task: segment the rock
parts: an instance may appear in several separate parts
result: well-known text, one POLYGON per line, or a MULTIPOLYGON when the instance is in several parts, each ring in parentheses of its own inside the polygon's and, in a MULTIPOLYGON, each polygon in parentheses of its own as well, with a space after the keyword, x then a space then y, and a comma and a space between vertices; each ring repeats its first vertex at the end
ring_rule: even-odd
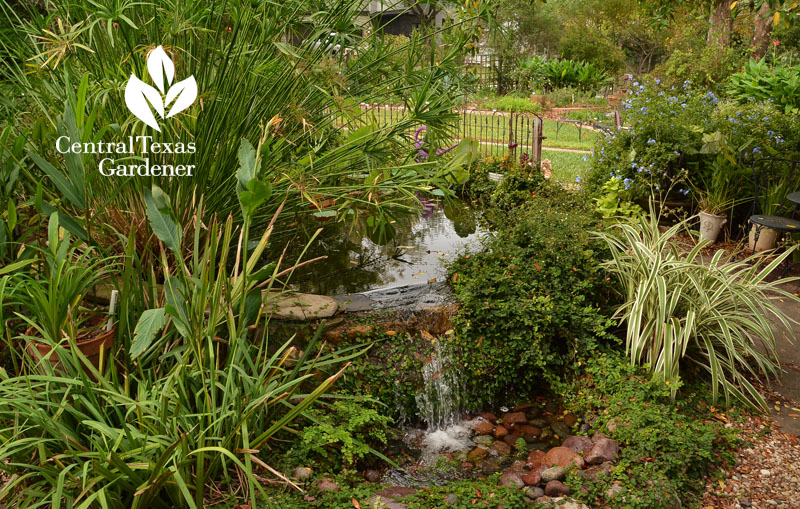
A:
POLYGON ((558 466, 548 468, 548 469, 541 473, 541 480, 546 483, 555 480, 563 480, 565 476, 565 468, 558 466))
POLYGON ((379 482, 381 477, 380 472, 374 469, 368 469, 365 473, 365 477, 368 481, 372 483, 376 483, 379 482))
POLYGON ((519 474, 515 473, 506 473, 501 476, 499 481, 502 486, 514 488, 524 488, 525 484, 519 474))
POLYGON ((492 423, 485 420, 481 420, 473 425, 473 430, 479 435, 488 435, 492 433, 494 426, 492 423))
POLYGON ((333 481, 326 477, 324 477, 318 481, 317 480, 316 487, 320 492, 336 492, 340 491, 339 486, 333 481))
POLYGON ((304 481, 308 479, 312 474, 312 470, 307 467, 298 467, 294 469, 293 474, 294 479, 300 481, 304 481))
POLYGON ((545 451, 549 448, 549 444, 548 444, 544 442, 528 442, 529 449, 541 451, 545 451))
POLYGON ((489 452, 488 448, 484 446, 479 446, 470 451, 467 457, 471 461, 475 461, 480 460, 487 456, 489 452))
POLYGON ((553 414, 557 414, 560 408, 558 403, 552 400, 545 405, 545 410, 550 413, 553 414))
POLYGON ((459 503, 459 499, 456 495, 452 494, 448 494, 444 499, 444 503, 449 506, 458 504, 459 503))
POLYGON ((483 475, 490 475, 497 472, 501 470, 499 466, 495 461, 491 460, 486 460, 480 463, 479 470, 483 475))
POLYGON ((626 492, 626 489, 618 482, 614 482, 611 487, 607 489, 605 494, 606 498, 613 498, 618 496, 626 492))
POLYGON ((526 462, 521 460, 517 460, 512 463, 512 465, 506 470, 509 471, 513 471, 518 473, 523 471, 526 467, 526 462))
POLYGON ((515 412, 526 412, 532 408, 534 406, 530 403, 521 403, 523 404, 516 405, 513 410, 515 412))
POLYGON ((559 437, 564 438, 568 437, 571 433, 570 429, 567 425, 560 421, 556 421, 550 426, 553 430, 559 437))
POLYGON ((540 435, 542 430, 540 428, 533 426, 529 424, 522 424, 515 427, 515 432, 521 435, 527 435, 537 437, 540 435))
POLYGON ((369 500, 366 507, 385 509, 407 509, 408 505, 403 503, 394 501, 390 499, 386 499, 375 493, 369 500))
POLYGON ((510 434, 503 437, 503 441, 511 447, 514 448, 516 447, 516 441, 522 437, 518 435, 514 434, 510 434))
POLYGON ((534 419, 540 416, 541 414, 542 409, 538 406, 534 406, 526 412, 526 414, 529 420, 534 419))
POLYGON ((537 499, 544 496, 544 489, 537 487, 529 486, 523 489, 527 497, 531 499, 537 499))
POLYGON ((491 445, 490 449, 494 451, 498 454, 502 456, 508 456, 511 452, 511 447, 504 442, 496 441, 491 445))
POLYGON ((268 309, 271 309, 272 317, 277 319, 303 321, 332 317, 338 310, 338 305, 335 299, 327 296, 301 293, 290 293, 278 294, 278 292, 269 294, 267 303, 268 309))
POLYGON ((478 415, 485 420, 496 425, 497 419, 496 415, 490 412, 483 412, 478 415))
POLYGON ((472 439, 476 444, 486 445, 487 446, 491 445, 494 441, 494 440, 491 435, 479 435, 481 436, 477 436, 472 439))
POLYGON ((587 505, 562 497, 552 497, 546 496, 537 500, 540 504, 544 504, 544 507, 562 509, 590 509, 587 505))
POLYGON ((611 462, 605 462, 600 465, 591 466, 580 473, 585 478, 592 481, 596 481, 598 477, 603 476, 609 476, 613 468, 611 462))
POLYGON ((528 421, 528 424, 541 429, 547 426, 547 422, 541 419, 532 419, 528 421))
POLYGON ((534 470, 534 471, 528 473, 522 477, 522 481, 527 485, 535 486, 541 482, 541 475, 538 471, 534 470))
POLYGON ((585 461, 589 464, 599 464, 615 460, 619 452, 619 444, 614 440, 606 438, 600 438, 585 455, 585 461))
POLYGON ((526 465, 528 469, 534 469, 542 465, 542 461, 546 454, 542 451, 535 450, 528 454, 526 465))
POLYGON ((592 448, 593 442, 588 437, 578 436, 569 436, 561 445, 577 453, 581 453, 586 451, 592 448))
POLYGON ((592 442, 595 443, 600 440, 609 438, 608 436, 601 432, 596 432, 592 437, 592 442))
POLYGON ((524 412, 514 412, 506 414, 503 418, 503 424, 522 424, 527 423, 527 418, 524 412))
POLYGON ((401 486, 389 486, 380 491, 375 494, 385 499, 400 499, 407 496, 412 495, 417 491, 412 488, 401 486))
POLYGON ((508 429, 504 426, 503 425, 499 425, 494 429, 494 434, 495 438, 499 439, 503 439, 505 436, 509 434, 509 433, 508 429))
POLYGON ((565 424, 569 427, 573 427, 576 424, 578 420, 577 416, 576 416, 570 412, 564 416, 563 420, 565 424))
POLYGON ((569 495, 571 491, 569 487, 557 480, 552 480, 547 483, 544 490, 545 495, 553 497, 556 497, 564 495, 569 495))
POLYGON ((468 472, 473 470, 474 468, 474 463, 473 463, 469 461, 464 461, 460 463, 461 469, 468 472))
POLYGON ((546 453, 546 454, 542 461, 542 465, 548 466, 560 466, 566 468, 572 465, 575 465, 581 469, 584 465, 584 459, 573 451, 565 447, 555 447, 546 453))

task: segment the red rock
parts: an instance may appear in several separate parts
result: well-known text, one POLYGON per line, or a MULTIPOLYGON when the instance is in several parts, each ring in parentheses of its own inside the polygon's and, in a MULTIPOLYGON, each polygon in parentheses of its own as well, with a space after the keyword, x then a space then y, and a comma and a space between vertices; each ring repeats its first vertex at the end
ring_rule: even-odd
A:
POLYGON ((565 447, 577 453, 585 452, 592 448, 593 444, 591 440, 587 437, 579 436, 570 436, 562 443, 562 447, 565 447))
POLYGON ((482 435, 487 435, 492 433, 494 426, 491 422, 484 421, 480 421, 474 424, 473 429, 477 434, 482 435))
POLYGON ((565 495, 569 495, 571 491, 570 488, 559 481, 554 480, 549 482, 548 482, 545 488, 545 495, 552 497, 557 497, 565 495))
POLYGON ((467 461, 463 461, 460 465, 463 470, 465 471, 469 471, 473 470, 474 466, 473 462, 467 461))
POLYGON ((522 481, 527 485, 535 486, 541 482, 541 474, 535 470, 522 477, 522 481))
POLYGON ((527 418, 524 412, 512 412, 503 416, 503 424, 522 424, 527 423, 527 418))
POLYGON ((601 464, 605 462, 610 462, 615 460, 619 452, 619 444, 614 440, 606 438, 600 438, 585 455, 586 462, 590 464, 601 464))
POLYGON ((321 492, 334 491, 339 491, 340 489, 338 485, 334 481, 326 477, 322 477, 316 484, 317 489, 321 492))
POLYGON ((511 452, 511 447, 505 443, 500 441, 496 441, 489 447, 501 455, 509 455, 511 452))
POLYGON ((570 427, 574 426, 577 422, 578 421, 577 417, 573 414, 572 413, 568 413, 564 416, 563 420, 566 425, 570 427))
POLYGON ((524 403, 514 407, 514 412, 526 412, 534 406, 530 403, 524 403))
POLYGON ((487 455, 489 451, 486 447, 478 446, 468 453, 467 458, 472 461, 479 460, 483 458, 487 455))
POLYGON ((519 460, 515 460, 509 468, 510 471, 514 471, 519 472, 525 469, 526 465, 525 461, 519 460))
POLYGON ((509 434, 503 437, 503 441, 507 444, 512 447, 516 447, 516 444, 517 440, 521 438, 519 435, 515 434, 509 434))
POLYGON ((551 466, 559 466, 566 468, 574 464, 581 468, 584 466, 584 462, 583 458, 573 451, 565 447, 555 447, 546 453, 546 454, 542 461, 542 465, 550 467, 551 466))
POLYGON ((526 424, 523 424, 516 426, 516 432, 522 435, 539 436, 542 430, 540 428, 526 424))
POLYGON ((534 450, 528 455, 527 460, 526 466, 530 469, 535 469, 542 465, 542 461, 545 457, 546 453, 542 451, 534 450))
POLYGON ((490 412, 483 412, 478 415, 487 421, 493 423, 493 424, 497 422, 497 418, 496 415, 490 412))
POLYGON ((507 428, 501 425, 499 425, 494 429, 494 434, 495 438, 500 439, 504 437, 509 434, 509 432, 507 428))
POLYGON ((500 478, 499 483, 503 486, 515 488, 522 488, 525 484, 522 479, 520 475, 516 473, 504 473, 500 478))

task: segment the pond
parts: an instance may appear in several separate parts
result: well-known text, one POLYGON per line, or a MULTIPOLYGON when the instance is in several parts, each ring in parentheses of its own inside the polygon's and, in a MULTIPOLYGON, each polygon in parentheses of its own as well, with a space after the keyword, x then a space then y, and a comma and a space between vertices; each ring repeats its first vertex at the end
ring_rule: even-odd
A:
POLYGON ((468 248, 477 248, 486 230, 479 226, 476 211, 460 201, 442 201, 423 200, 423 209, 419 215, 403 217, 394 224, 397 236, 385 245, 379 245, 364 236, 360 236, 341 223, 325 224, 321 233, 309 247, 304 260, 322 256, 327 258, 297 269, 291 279, 291 287, 297 291, 335 296, 348 310, 372 309, 402 305, 405 301, 436 300, 443 288, 446 275, 446 262, 453 259, 468 248))

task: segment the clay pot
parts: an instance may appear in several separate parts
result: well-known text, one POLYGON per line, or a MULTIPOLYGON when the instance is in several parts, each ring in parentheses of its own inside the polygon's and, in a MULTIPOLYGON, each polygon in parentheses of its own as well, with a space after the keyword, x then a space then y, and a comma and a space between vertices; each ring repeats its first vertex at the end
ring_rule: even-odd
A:
MULTIPOLYGON (((77 341, 77 346, 81 353, 87 357, 94 367, 99 369, 102 354, 106 357, 112 346, 117 329, 116 325, 109 331, 97 330, 95 336, 89 339, 81 340, 77 341)), ((32 358, 38 362, 49 355, 48 359, 54 371, 58 371, 62 370, 61 364, 57 352, 51 352, 52 348, 49 344, 33 341, 29 341, 26 347, 27 352, 32 358)), ((30 328, 25 332, 29 336, 34 335, 35 329, 30 328)), ((46 374, 46 370, 43 365, 39 365, 39 369, 42 374, 46 374)), ((70 343, 63 343, 63 347, 67 349, 71 348, 70 343)))
POLYGON ((756 228, 754 224, 749 233, 748 240, 749 249, 752 251, 759 252, 773 249, 777 246, 778 231, 765 227, 760 230, 757 247, 755 244, 755 234, 756 228))
POLYGON ((700 223, 700 238, 715 243, 723 226, 727 221, 726 215, 717 215, 702 211, 699 213, 700 223))

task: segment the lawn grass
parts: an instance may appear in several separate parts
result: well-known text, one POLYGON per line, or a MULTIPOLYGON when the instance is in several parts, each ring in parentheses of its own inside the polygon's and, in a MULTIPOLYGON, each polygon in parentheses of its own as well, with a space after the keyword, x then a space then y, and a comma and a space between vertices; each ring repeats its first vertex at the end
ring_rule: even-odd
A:
MULTIPOLYGON (((469 112, 461 117, 456 136, 460 138, 468 137, 486 142, 507 143, 509 138, 510 117, 501 113, 481 112, 469 112)), ((591 150, 597 137, 600 133, 583 128, 580 134, 576 125, 565 123, 560 124, 550 119, 543 119, 543 148, 549 147, 591 150)), ((512 127, 518 131, 515 137, 520 144, 527 146, 532 143, 533 135, 528 130, 533 128, 533 117, 524 117, 512 127)), ((369 113, 374 115, 379 125, 385 125, 399 121, 406 112, 399 110, 393 110, 382 109, 375 111, 369 113)))
POLYGON ((542 159, 550 159, 552 166, 553 179, 564 184, 573 184, 578 176, 585 177, 589 167, 588 156, 586 161, 583 159, 586 154, 558 151, 543 149, 542 154, 542 159))

